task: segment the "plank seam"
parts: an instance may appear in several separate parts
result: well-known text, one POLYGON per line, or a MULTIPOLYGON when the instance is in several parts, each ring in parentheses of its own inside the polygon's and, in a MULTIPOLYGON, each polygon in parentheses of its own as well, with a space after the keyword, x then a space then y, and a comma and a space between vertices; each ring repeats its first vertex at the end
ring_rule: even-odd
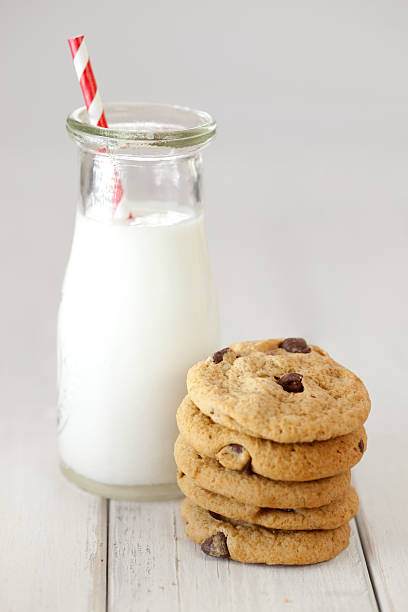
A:
POLYGON ((109 557, 110 559, 109 551, 110 539, 109 535, 110 529, 110 499, 105 500, 107 504, 106 513, 106 569, 105 567, 106 575, 106 599, 105 608, 106 612, 108 612, 109 606, 109 557))
POLYGON ((175 568, 177 587, 177 594, 178 608, 180 612, 181 610, 180 590, 179 587, 179 560, 178 555, 179 551, 178 549, 177 526, 177 522, 176 511, 177 510, 173 509, 173 535, 175 543, 175 568))
POLYGON ((356 516, 355 519, 356 528, 363 554, 367 569, 368 574, 373 591, 375 599, 379 612, 384 612, 381 605, 380 600, 375 581, 373 574, 371 565, 365 543, 362 535, 358 516, 356 516))

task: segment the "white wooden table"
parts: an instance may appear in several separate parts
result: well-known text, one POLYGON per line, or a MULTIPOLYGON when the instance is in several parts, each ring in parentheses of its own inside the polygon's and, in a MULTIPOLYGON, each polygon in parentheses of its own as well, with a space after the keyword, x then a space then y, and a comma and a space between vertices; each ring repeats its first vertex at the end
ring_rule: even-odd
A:
POLYGON ((178 515, 178 502, 137 504, 104 500, 80 491, 62 479, 57 466, 54 417, 54 410, 34 411, 22 406, 12 411, 3 410, 0 434, 1 461, 0 552, 0 612, 62 612, 103 611, 116 612, 195 611, 285 611, 360 612, 375 610, 403 611, 408 609, 408 585, 407 468, 404 434, 389 436, 372 436, 364 462, 355 471, 355 483, 361 498, 361 507, 357 521, 352 523, 351 546, 331 562, 308 567, 274 567, 245 565, 207 557, 184 535, 182 523, 178 515))

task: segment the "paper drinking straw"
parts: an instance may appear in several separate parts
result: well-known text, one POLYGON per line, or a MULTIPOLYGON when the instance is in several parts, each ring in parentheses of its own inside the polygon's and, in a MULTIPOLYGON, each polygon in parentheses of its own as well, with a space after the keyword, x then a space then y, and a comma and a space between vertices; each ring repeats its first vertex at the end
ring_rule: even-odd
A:
MULTIPOLYGON (((73 60, 74 66, 82 91, 89 118, 91 124, 104 128, 108 127, 100 94, 96 82, 92 68, 87 48, 83 35, 68 40, 73 60)), ((123 186, 116 168, 114 168, 111 193, 114 210, 116 210, 123 196, 123 186)), ((101 149, 104 153, 107 149, 101 149)))
POLYGON ((83 35, 68 40, 73 60, 75 70, 80 84, 90 121, 94 125, 107 128, 108 126, 103 108, 101 97, 98 89, 92 68, 86 44, 83 35))

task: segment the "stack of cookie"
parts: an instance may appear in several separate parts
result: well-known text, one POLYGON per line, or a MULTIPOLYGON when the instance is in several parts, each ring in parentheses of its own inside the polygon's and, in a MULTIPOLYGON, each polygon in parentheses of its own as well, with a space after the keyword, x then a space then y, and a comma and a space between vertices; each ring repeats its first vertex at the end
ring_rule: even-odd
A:
POLYGON ((350 482, 350 468, 360 460, 366 448, 366 434, 363 426, 370 409, 370 399, 362 382, 351 372, 338 364, 323 350, 299 338, 237 343, 192 366, 187 375, 188 394, 178 409, 177 418, 180 435, 175 445, 175 458, 179 470, 178 483, 186 498, 180 506, 188 537, 201 545, 203 552, 216 557, 229 557, 237 561, 272 564, 312 564, 332 558, 348 545, 350 529, 348 523, 358 510, 358 497, 350 482))

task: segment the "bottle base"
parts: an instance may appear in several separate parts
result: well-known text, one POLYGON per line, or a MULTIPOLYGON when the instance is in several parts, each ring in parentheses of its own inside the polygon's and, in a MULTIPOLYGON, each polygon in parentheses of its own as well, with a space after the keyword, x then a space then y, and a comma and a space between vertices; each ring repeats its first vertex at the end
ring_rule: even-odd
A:
POLYGON ((167 483, 155 485, 135 485, 131 486, 123 485, 114 485, 92 480, 87 478, 68 467, 64 463, 60 462, 60 469, 65 478, 80 488, 86 491, 102 497, 116 500, 131 501, 166 501, 181 498, 182 494, 176 483, 167 483))

